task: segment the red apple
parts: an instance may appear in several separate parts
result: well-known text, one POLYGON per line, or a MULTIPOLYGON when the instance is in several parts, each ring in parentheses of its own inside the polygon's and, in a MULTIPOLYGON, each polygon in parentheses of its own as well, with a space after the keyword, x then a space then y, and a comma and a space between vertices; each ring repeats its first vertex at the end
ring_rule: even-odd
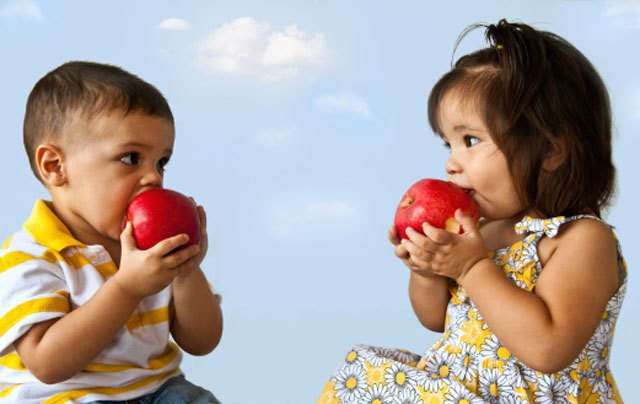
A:
POLYGON ((138 195, 129 203, 122 223, 124 228, 127 221, 132 222, 133 236, 139 249, 147 250, 166 238, 185 233, 189 236, 189 241, 179 248, 184 248, 190 245, 198 245, 200 241, 200 221, 197 207, 192 199, 178 192, 167 189, 150 189, 138 195))
POLYGON ((462 235, 463 230, 454 217, 455 210, 459 209, 471 215, 478 221, 479 216, 475 205, 470 196, 461 188, 450 182, 434 179, 422 179, 411 186, 402 198, 397 208, 394 223, 398 233, 403 238, 407 239, 406 230, 408 226, 423 234, 422 223, 427 222, 436 227, 462 235))

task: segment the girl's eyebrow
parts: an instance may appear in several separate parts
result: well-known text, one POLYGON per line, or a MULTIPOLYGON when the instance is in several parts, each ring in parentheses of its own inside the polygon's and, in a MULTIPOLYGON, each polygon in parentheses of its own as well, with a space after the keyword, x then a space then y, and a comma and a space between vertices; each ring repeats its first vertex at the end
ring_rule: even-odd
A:
POLYGON ((457 125, 453 127, 454 131, 459 132, 464 131, 468 131, 468 130, 476 132, 485 132, 485 130, 480 128, 476 128, 468 127, 467 125, 461 124, 462 125, 457 125))

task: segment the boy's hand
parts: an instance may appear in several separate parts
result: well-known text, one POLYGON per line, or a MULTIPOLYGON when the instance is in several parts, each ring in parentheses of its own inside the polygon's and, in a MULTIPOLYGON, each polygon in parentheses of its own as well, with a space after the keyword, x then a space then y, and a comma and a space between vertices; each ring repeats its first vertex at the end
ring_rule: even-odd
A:
POLYGON ((200 220, 200 237, 199 252, 182 265, 179 269, 177 277, 181 279, 186 278, 194 269, 199 268, 206 255, 208 248, 208 237, 206 227, 206 214, 204 208, 198 204, 197 208, 200 220))
POLYGON ((479 232, 477 224, 472 217, 457 209, 454 217, 462 226, 464 233, 460 235, 437 228, 427 223, 423 224, 424 235, 412 229, 407 229, 408 240, 402 240, 396 248, 396 256, 399 250, 404 255, 399 257, 410 264, 412 270, 422 275, 438 275, 447 277, 456 280, 459 284, 466 273, 479 261, 488 258, 483 239, 479 232))
POLYGON ((190 265, 190 260, 199 255, 200 247, 194 245, 178 251, 171 252, 188 241, 188 235, 182 234, 168 238, 160 242, 148 250, 141 250, 137 248, 132 232, 132 226, 129 221, 120 236, 122 248, 120 266, 114 277, 123 288, 133 297, 140 299, 157 293, 168 286, 184 267, 190 265))

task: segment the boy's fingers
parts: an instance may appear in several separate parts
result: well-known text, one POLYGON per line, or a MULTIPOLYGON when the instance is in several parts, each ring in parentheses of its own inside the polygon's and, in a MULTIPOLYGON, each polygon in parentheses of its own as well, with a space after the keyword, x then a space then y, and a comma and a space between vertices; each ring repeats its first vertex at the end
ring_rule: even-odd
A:
POLYGON ((180 234, 175 236, 165 239, 161 241, 151 248, 152 252, 158 255, 163 256, 169 253, 175 249, 183 245, 189 241, 189 236, 186 234, 180 234))
POLYGON ((125 227, 122 231, 120 235, 120 239, 123 249, 131 250, 137 248, 137 246, 133 237, 133 230, 131 222, 127 221, 125 227))

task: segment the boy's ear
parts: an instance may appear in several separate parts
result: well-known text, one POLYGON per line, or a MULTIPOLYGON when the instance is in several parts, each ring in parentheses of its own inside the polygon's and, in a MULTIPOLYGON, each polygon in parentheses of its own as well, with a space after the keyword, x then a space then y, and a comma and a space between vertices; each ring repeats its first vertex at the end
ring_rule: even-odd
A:
POLYGON ((543 170, 551 172, 555 170, 563 163, 567 156, 567 149, 565 145, 565 142, 559 139, 555 139, 550 142, 551 144, 551 149, 548 153, 542 165, 543 170))
POLYGON ((38 170, 40 176, 45 185, 57 187, 64 185, 67 181, 64 166, 64 154, 60 148, 52 144, 41 144, 36 150, 35 157, 38 170))

